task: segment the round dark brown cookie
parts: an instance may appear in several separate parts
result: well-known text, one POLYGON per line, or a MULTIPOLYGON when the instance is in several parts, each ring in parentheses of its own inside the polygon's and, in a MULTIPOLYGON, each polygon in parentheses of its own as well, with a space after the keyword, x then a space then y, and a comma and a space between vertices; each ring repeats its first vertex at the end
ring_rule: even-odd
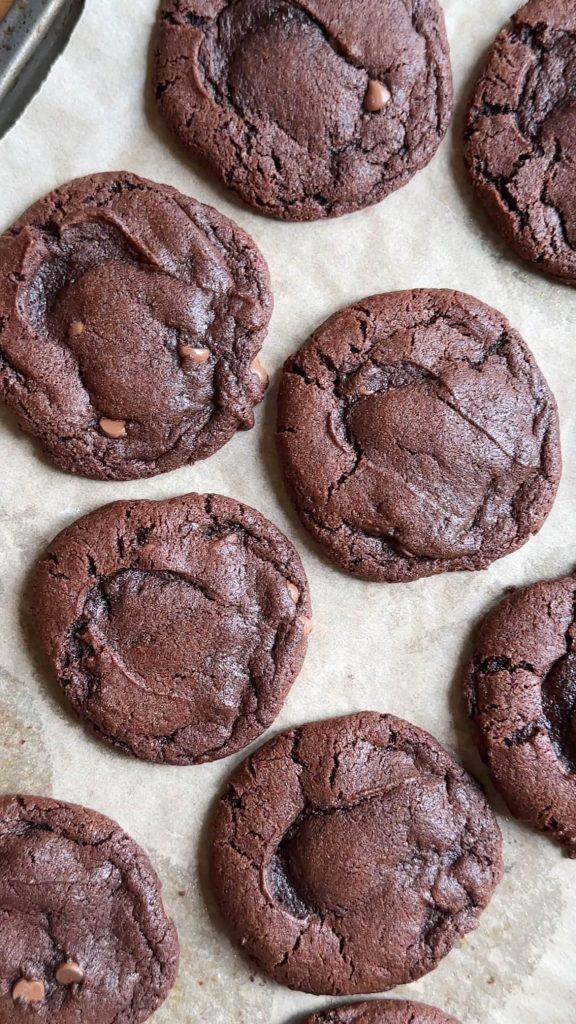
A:
POLYGON ((487 617, 480 631, 467 684, 467 692, 470 714, 477 726, 480 749, 496 785, 513 814, 522 821, 550 834, 563 845, 569 856, 576 857, 576 576, 557 580, 540 582, 511 594, 487 617))
POLYGON ((54 539, 38 568, 33 594, 33 610, 42 643, 67 698, 103 739, 144 760, 175 764, 193 764, 224 757, 248 744, 274 721, 302 664, 311 627, 310 597, 305 573, 296 550, 280 531, 255 510, 222 496, 194 494, 163 501, 116 502, 78 520, 54 539))
POLYGON ((292 988, 319 994, 347 995, 383 991, 418 978, 434 968, 460 937, 474 928, 502 874, 501 839, 496 820, 479 787, 430 735, 401 719, 374 713, 364 713, 306 725, 277 736, 250 756, 233 775, 218 808, 212 854, 213 885, 222 913, 233 935, 266 973, 292 988))
POLYGON ((306 1024, 459 1024, 455 1019, 432 1007, 423 1004, 407 1001, 388 1000, 357 1003, 349 1006, 337 1007, 323 1013, 314 1014, 306 1020, 306 1024))
POLYGON ((532 0, 517 11, 508 27, 501 32, 490 51, 487 64, 473 94, 465 131, 465 154, 475 191, 518 254, 556 275, 576 282, 576 221, 574 217, 574 195, 576 186, 576 8, 563 0, 532 0))
POLYGON ((443 15, 437 0, 348 0, 347 4, 319 0, 163 0, 159 13, 155 69, 156 94, 163 116, 177 136, 251 206, 268 215, 292 221, 311 220, 348 213, 377 202, 404 184, 431 160, 446 131, 452 112, 452 78, 443 15))
POLYGON ((0 934, 0 1020, 13 1024, 33 1020, 39 1024, 137 1024, 148 1019, 165 999, 177 976, 179 953, 177 933, 162 904, 160 882, 143 850, 111 820, 86 808, 36 797, 9 796, 0 798, 0 908, 2 919, 0 934))
POLYGON ((61 469, 95 478, 124 479, 151 476, 209 456, 227 442, 236 430, 253 426, 253 408, 263 397, 268 379, 257 358, 267 330, 272 304, 267 267, 251 239, 223 215, 170 188, 124 173, 94 175, 71 182, 34 204, 0 240, 0 394, 25 431, 38 439, 53 462, 61 469))
POLYGON ((561 473, 559 430, 556 402, 525 343, 501 314, 471 297, 457 292, 421 290, 374 296, 336 314, 285 364, 279 395, 278 443, 288 487, 303 523, 331 557, 349 572, 366 579, 399 582, 449 571, 481 569, 522 545, 543 523, 552 506, 561 473))

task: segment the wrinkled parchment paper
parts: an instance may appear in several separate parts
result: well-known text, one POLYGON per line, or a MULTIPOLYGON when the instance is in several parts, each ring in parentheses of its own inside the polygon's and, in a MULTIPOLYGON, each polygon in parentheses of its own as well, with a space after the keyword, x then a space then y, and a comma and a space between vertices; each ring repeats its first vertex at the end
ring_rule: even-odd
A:
MULTIPOLYGON (((96 171, 126 169, 168 183, 220 209, 251 233, 270 264, 276 308, 263 357, 274 382, 252 432, 240 434, 209 461, 146 481, 126 483, 91 482, 52 470, 3 410, 0 414, 0 790, 36 792, 88 805, 117 819, 148 851, 164 883, 166 901, 179 929, 183 952, 180 980, 154 1021, 163 1024, 294 1024, 304 1014, 331 1001, 283 990, 250 966, 229 942, 216 917, 205 880, 206 824, 219 787, 242 755, 201 767, 180 768, 148 765, 113 752, 89 736, 67 710, 38 655, 23 596, 29 572, 48 539, 81 514, 117 498, 158 498, 193 490, 222 492, 255 506, 280 526, 299 547, 310 579, 316 624, 305 665, 274 728, 365 708, 397 713, 430 731, 474 772, 485 779, 460 701, 460 675, 474 625, 506 588, 570 571, 576 562, 576 344, 574 292, 518 263, 473 203, 462 168, 460 146, 462 107, 486 47, 515 8, 515 0, 443 0, 452 50, 457 102, 455 125, 433 162, 406 187, 375 208, 332 222, 288 225, 267 220, 240 206, 171 142, 145 89, 156 0, 91 0, 70 45, 26 113, 0 145, 0 231, 38 196, 71 178, 96 171), (300 528, 284 494, 274 451, 275 384, 282 361, 334 310, 370 293, 415 286, 450 287, 467 291, 502 310, 528 341, 558 400, 566 465, 558 499, 546 526, 526 547, 482 573, 450 575, 394 587, 353 581, 325 562, 300 528)), ((576 868, 548 840, 515 824, 490 789, 504 834, 507 873, 478 930, 459 945, 434 973, 394 994, 427 1000, 469 1024, 575 1024, 576 868)))

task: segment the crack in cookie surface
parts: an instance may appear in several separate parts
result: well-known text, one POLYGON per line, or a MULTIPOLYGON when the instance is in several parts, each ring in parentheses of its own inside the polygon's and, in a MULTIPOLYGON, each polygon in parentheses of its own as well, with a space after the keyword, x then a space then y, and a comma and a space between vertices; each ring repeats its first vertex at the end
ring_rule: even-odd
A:
POLYGON ((369 579, 403 580, 445 571, 481 568, 522 544, 541 525, 551 506, 560 476, 559 428, 555 401, 523 341, 500 314, 470 297, 454 292, 418 291, 375 296, 335 315, 285 364, 279 396, 278 445, 289 488, 303 522, 337 562, 351 572, 369 579))
POLYGON ((576 856, 576 659, 574 645, 576 634, 576 584, 572 576, 565 579, 537 583, 508 597, 488 616, 480 632, 467 682, 467 691, 470 714, 477 726, 480 749, 497 786, 514 814, 521 820, 554 836, 570 856, 576 856))
POLYGON ((305 573, 293 546, 258 513, 227 498, 193 495, 165 502, 117 503, 78 521, 54 541, 38 569, 34 595, 35 616, 43 643, 64 692, 74 707, 108 741, 144 759, 177 764, 191 764, 226 756, 251 741, 273 722, 302 663, 309 633, 310 601, 305 573))
POLYGON ((267 381, 252 369, 267 329, 271 308, 267 268, 252 242, 226 218, 169 188, 128 175, 103 174, 72 182, 34 205, 0 241, 0 273, 7 285, 0 299, 0 391, 26 431, 39 438, 54 461, 62 468, 94 477, 121 479, 151 475, 209 456, 238 430, 252 426, 254 405, 262 399, 267 381))
POLYGON ((261 967, 284 985, 316 993, 341 994, 381 991, 417 978, 433 968, 460 936, 474 927, 501 874, 500 839, 496 823, 479 789, 431 737, 405 722, 391 717, 367 713, 310 725, 281 735, 252 755, 233 776, 217 812, 213 853, 213 879, 217 898, 230 929, 261 967))
POLYGON ((510 26, 499 35, 489 55, 487 65, 475 89, 468 114, 465 137, 466 159, 475 189, 491 215, 519 254, 554 274, 576 281, 576 227, 573 211, 576 110, 576 22, 569 6, 559 2, 545 4, 540 0, 532 0, 514 15, 510 26))
POLYGON ((251 205, 275 217, 298 220, 342 214, 380 200, 410 179, 433 155, 445 133, 452 111, 451 69, 442 13, 435 0, 407 4, 394 0, 382 4, 369 0, 336 7, 325 0, 233 0, 212 5, 208 11, 194 0, 166 0, 159 13, 155 76, 156 93, 162 112, 175 133, 251 205), (379 88, 382 102, 370 108, 364 101, 371 84, 379 88))

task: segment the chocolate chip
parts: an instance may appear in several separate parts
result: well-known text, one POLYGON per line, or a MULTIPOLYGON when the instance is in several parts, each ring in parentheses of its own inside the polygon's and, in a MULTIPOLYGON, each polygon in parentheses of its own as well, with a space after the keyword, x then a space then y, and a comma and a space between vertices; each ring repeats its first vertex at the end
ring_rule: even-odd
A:
POLYGON ((210 359, 210 350, 205 348, 191 346, 186 344, 180 344, 178 347, 178 352, 181 359, 193 362, 199 365, 205 364, 210 359))
POLYGON ((72 321, 69 327, 68 332, 70 337, 76 337, 83 333, 85 329, 85 324, 81 321, 72 321))
POLYGON ((112 439, 119 439, 126 436, 126 420, 116 420, 105 417, 99 419, 99 426, 102 433, 106 436, 112 439))
POLYGON ((364 99, 364 107, 367 112, 374 113, 379 112, 384 109, 391 99, 391 95, 387 87, 377 80, 369 80, 364 99))
POLYGON ((263 386, 266 387, 269 381, 269 377, 267 372, 261 363, 259 358, 255 358, 252 362, 250 367, 253 374, 255 374, 260 380, 263 386))
POLYGON ((84 973, 78 964, 71 959, 60 964, 55 971, 55 977, 57 982, 62 985, 67 985, 80 984, 84 979, 84 973))
POLYGON ((306 616, 300 616, 303 628, 304 635, 307 637, 313 632, 314 627, 313 620, 306 616))
POLYGON ((25 1003, 33 1003, 42 1001, 45 996, 45 987, 42 981, 36 980, 30 980, 22 977, 14 986, 12 990, 12 997, 14 1001, 19 1000, 25 1003))

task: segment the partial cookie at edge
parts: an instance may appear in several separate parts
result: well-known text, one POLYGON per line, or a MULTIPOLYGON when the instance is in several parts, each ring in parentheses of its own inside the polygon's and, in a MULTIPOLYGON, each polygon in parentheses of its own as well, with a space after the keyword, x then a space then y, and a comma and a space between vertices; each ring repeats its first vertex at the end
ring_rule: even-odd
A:
POLYGON ((87 808, 32 796, 0 796, 0 906, 4 914, 0 937, 0 1017, 7 1022, 33 1019, 41 1024, 141 1024, 151 1016, 165 999, 177 975, 179 950, 176 932, 162 904, 160 882, 143 850, 111 820, 87 808))
POLYGON ((408 1001, 387 1000, 356 1003, 349 1006, 336 1007, 323 1013, 314 1014, 306 1020, 303 1024, 459 1024, 454 1018, 448 1016, 435 1008, 419 1003, 408 1001))
POLYGON ((497 37, 471 99, 465 130, 465 156, 475 192, 508 241, 519 255, 552 274, 576 283, 576 230, 573 213, 576 178, 574 167, 576 159, 576 105, 573 98, 576 87, 576 15, 573 4, 554 0, 532 0, 514 14, 511 22, 497 37))
POLYGON ((514 815, 526 824, 547 832, 561 844, 570 857, 576 856, 576 577, 539 582, 509 595, 488 615, 479 633, 467 682, 467 696, 470 714, 477 727, 480 750, 496 785, 514 815))

